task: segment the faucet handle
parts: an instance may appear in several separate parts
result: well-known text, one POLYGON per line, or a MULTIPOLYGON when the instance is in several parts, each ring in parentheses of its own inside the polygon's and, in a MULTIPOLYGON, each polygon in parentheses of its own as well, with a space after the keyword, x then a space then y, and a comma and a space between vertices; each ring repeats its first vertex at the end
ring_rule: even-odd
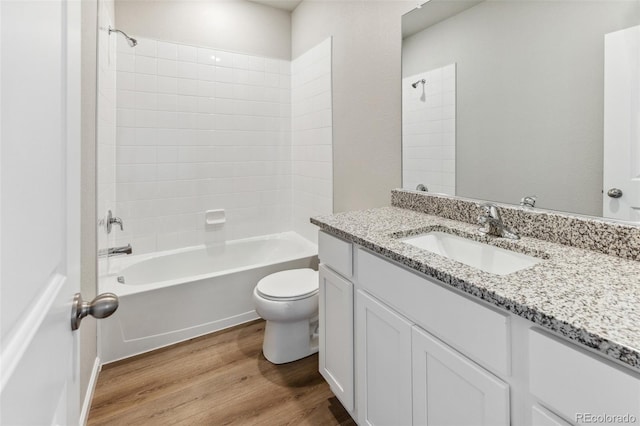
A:
POLYGON ((499 215, 497 207, 494 203, 489 202, 485 202, 480 205, 480 207, 482 210, 483 215, 488 217, 499 218, 499 215))
POLYGON ((122 219, 118 217, 114 217, 111 210, 108 210, 107 216, 106 225, 107 234, 109 234, 111 231, 114 224, 119 225, 119 226, 122 232, 123 230, 123 223, 122 219))
POLYGON ((119 226, 122 232, 123 230, 123 222, 121 218, 117 217, 113 217, 111 220, 111 224, 119 225, 119 226))

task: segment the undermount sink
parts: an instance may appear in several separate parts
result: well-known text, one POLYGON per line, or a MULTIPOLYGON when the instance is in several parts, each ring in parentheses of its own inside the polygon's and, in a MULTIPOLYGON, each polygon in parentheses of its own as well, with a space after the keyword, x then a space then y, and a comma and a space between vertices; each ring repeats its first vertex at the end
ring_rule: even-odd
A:
POLYGON ((542 259, 504 249, 441 231, 434 231, 401 239, 405 243, 434 253, 487 272, 499 275, 505 275, 525 269, 540 263, 542 259))

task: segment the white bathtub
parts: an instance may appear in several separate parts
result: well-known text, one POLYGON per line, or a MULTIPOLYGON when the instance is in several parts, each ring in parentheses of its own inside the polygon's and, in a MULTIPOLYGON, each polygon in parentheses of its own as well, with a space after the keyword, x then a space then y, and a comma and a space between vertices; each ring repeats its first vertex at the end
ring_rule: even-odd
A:
POLYGON ((158 253, 112 258, 109 278, 99 292, 113 292, 120 297, 120 306, 113 316, 99 321, 99 334, 101 361, 106 363, 182 341, 258 318, 252 302, 252 291, 259 280, 268 274, 288 269, 317 266, 317 246, 292 232, 234 241, 213 247, 200 246, 158 253), (124 283, 118 282, 118 277, 123 277, 124 283))

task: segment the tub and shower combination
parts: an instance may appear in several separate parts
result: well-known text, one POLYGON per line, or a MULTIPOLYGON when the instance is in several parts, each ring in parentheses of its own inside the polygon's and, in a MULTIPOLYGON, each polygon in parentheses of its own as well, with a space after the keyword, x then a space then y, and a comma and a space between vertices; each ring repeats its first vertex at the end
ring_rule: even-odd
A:
POLYGON ((249 321, 258 318, 253 305, 252 296, 253 289, 259 280, 269 274, 287 269, 311 267, 317 269, 317 246, 292 231, 278 234, 233 241, 218 245, 189 247, 165 252, 112 258, 109 277, 100 292, 113 292, 120 297, 120 305, 116 314, 99 322, 101 362, 106 363, 158 348, 249 321))

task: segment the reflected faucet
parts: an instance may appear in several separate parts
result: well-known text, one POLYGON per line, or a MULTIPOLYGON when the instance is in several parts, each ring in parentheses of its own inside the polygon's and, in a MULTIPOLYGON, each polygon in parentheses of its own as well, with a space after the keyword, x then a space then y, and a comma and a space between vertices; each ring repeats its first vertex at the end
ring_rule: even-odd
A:
POLYGON ((521 199, 520 204, 523 207, 528 207, 532 208, 536 206, 535 205, 537 198, 534 194, 533 196, 526 196, 521 199))
POLYGON ((519 235, 513 230, 505 225, 502 220, 500 214, 496 205, 492 203, 485 203, 480 206, 482 212, 478 217, 478 222, 481 226, 478 230, 481 234, 490 235, 516 240, 520 239, 519 235))

